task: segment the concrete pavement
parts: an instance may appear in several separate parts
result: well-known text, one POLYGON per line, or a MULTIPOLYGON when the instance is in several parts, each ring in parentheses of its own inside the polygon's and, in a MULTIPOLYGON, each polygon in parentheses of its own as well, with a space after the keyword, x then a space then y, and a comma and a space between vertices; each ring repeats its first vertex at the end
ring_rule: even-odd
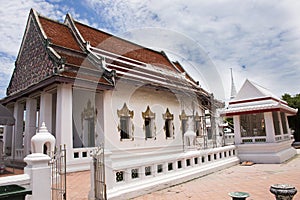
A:
MULTIPOLYGON (((245 166, 237 165, 227 169, 199 178, 165 189, 135 198, 134 200, 183 200, 187 199, 196 200, 222 200, 231 199, 228 195, 229 192, 236 191, 241 191, 250 193, 250 197, 246 200, 274 200, 275 198, 269 191, 269 189, 272 184, 283 183, 287 183, 295 186, 298 191, 293 200, 300 200, 300 157, 299 153, 296 157, 282 164, 255 164, 251 166, 245 166)), ((89 171, 84 171, 86 172, 73 173, 67 174, 67 199, 72 200, 84 200, 88 199, 88 193, 90 189, 90 175, 89 171)))

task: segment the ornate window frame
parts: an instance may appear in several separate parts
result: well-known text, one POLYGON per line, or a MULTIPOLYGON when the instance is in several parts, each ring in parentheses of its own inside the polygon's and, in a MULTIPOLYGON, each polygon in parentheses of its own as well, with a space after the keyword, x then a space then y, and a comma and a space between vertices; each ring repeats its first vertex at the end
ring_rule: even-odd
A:
POLYGON ((133 117, 134 115, 134 111, 128 109, 126 102, 123 106, 120 110, 117 110, 117 114, 119 118, 118 129, 119 134, 120 138, 120 141, 125 140, 134 140, 133 134, 134 130, 134 125, 132 122, 133 117), (123 137, 126 136, 127 134, 127 137, 123 137), (125 133, 124 131, 125 129, 125 133), (129 133, 126 133, 127 132, 129 133))
POLYGON ((164 127, 166 138, 166 139, 173 138, 173 139, 175 138, 174 135, 174 122, 173 124, 174 115, 170 113, 169 109, 167 108, 165 113, 161 115, 163 115, 163 117, 164 121, 165 119, 164 127))
POLYGON ((151 111, 151 110, 148 104, 145 112, 142 112, 142 116, 144 120, 144 123, 143 128, 145 132, 145 140, 153 138, 156 139, 156 132, 155 117, 155 113, 151 111))

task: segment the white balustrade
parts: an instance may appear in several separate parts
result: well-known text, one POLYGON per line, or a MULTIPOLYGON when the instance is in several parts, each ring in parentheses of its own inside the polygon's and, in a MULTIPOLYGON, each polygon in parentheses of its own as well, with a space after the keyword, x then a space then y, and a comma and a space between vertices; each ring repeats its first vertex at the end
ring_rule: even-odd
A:
POLYGON ((180 170, 184 170, 191 169, 196 167, 200 167, 206 164, 221 160, 229 159, 236 156, 236 147, 232 145, 232 146, 204 150, 191 152, 184 154, 173 156, 169 156, 169 158, 160 159, 156 160, 152 159, 153 160, 141 159, 145 162, 130 162, 130 165, 125 162, 118 165, 113 166, 111 170, 113 171, 114 177, 114 184, 118 185, 135 181, 140 178, 145 179, 152 177, 170 173, 180 170))
POLYGON ((266 141, 266 136, 258 136, 254 137, 242 137, 242 143, 265 143, 266 141))
POLYGON ((91 157, 91 153, 97 148, 95 147, 92 147, 88 148, 74 148, 73 151, 73 159, 76 159, 74 160, 79 159, 89 158, 91 157))

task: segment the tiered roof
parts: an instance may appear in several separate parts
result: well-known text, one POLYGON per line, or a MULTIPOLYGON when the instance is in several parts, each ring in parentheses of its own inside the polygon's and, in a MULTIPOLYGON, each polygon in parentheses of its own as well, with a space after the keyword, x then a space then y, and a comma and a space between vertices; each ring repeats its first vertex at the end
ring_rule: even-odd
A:
POLYGON ((229 102, 229 106, 221 112, 221 115, 228 116, 239 115, 244 114, 264 112, 278 111, 282 111, 290 115, 294 115, 297 113, 297 109, 292 108, 288 106, 287 102, 281 99, 275 95, 267 89, 247 79, 244 83, 240 90, 237 94, 236 97, 229 102))
POLYGON ((131 42, 102 31, 91 27, 74 20, 68 13, 67 15, 64 24, 42 16, 31 9, 22 43, 16 63, 16 67, 7 90, 7 94, 9 98, 44 87, 55 82, 66 82, 89 85, 96 84, 98 89, 112 89, 119 80, 132 81, 155 87, 163 87, 171 89, 186 90, 196 92, 207 97, 209 96, 207 92, 200 88, 197 82, 192 79, 178 62, 171 62, 164 52, 156 51, 131 42), (35 56, 40 52, 46 54, 50 60, 44 63, 39 63, 35 60, 35 56), (33 67, 37 73, 35 80, 27 81, 28 74, 22 72, 25 70, 33 70, 33 67), (30 65, 24 67, 27 60, 31 60, 30 65), (35 46, 36 43, 42 44, 45 48, 35 46), (31 54, 27 51, 35 52, 31 54))

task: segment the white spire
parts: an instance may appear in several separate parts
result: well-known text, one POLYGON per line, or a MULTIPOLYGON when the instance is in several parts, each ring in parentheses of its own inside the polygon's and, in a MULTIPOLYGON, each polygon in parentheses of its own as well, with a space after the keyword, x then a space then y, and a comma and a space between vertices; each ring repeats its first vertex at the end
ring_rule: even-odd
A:
POLYGON ((230 99, 231 99, 235 98, 237 93, 236 90, 233 77, 232 68, 230 68, 231 72, 231 92, 230 99))

